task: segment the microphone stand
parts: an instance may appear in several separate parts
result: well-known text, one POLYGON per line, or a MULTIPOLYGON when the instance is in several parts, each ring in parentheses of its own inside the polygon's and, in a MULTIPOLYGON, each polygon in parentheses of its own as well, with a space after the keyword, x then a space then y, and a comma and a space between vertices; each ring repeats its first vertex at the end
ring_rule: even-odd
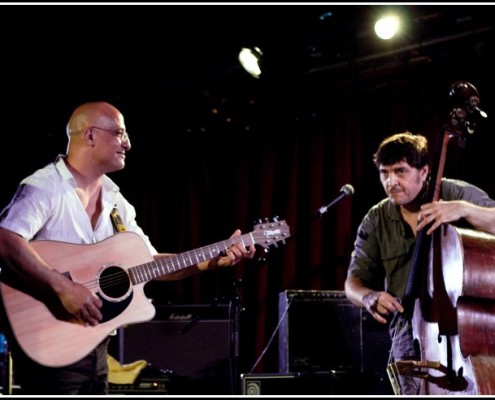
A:
POLYGON ((229 308, 229 330, 230 334, 229 339, 230 363, 230 381, 231 394, 239 394, 240 390, 238 376, 240 353, 240 321, 241 313, 244 309, 240 300, 240 295, 237 289, 242 283, 242 279, 239 279, 232 284, 232 293, 229 308))
MULTIPOLYGON (((333 206, 344 198, 353 195, 354 189, 351 185, 347 184, 348 185, 344 185, 339 193, 331 202, 326 205, 321 207, 312 215, 307 224, 304 231, 308 232, 310 225, 318 219, 322 218, 325 213, 333 206)), ((283 321, 284 316, 278 322, 273 332, 260 357, 256 361, 254 365, 251 370, 251 373, 261 360, 263 356, 271 344, 273 339, 279 330, 280 326, 283 321)), ((297 232, 291 234, 290 240, 295 240, 297 232)), ((263 257, 257 261, 265 261, 267 260, 263 257)))
MULTIPOLYGON (((240 351, 240 347, 241 315, 245 310, 241 302, 241 296, 238 289, 244 284, 243 278, 239 278, 233 282, 231 289, 230 295, 228 296, 229 310, 229 355, 230 389, 231 395, 241 394, 239 369, 240 351)), ((259 256, 254 259, 250 260, 253 265, 249 272, 251 272, 259 265, 263 262, 267 262, 265 256, 259 256)), ((219 300, 217 298, 214 303, 218 304, 219 300)))

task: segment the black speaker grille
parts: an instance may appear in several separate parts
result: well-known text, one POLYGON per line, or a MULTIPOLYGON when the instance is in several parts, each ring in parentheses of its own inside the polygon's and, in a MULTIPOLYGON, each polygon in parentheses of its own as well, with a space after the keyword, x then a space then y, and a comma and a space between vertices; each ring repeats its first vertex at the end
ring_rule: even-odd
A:
POLYGON ((286 291, 279 294, 279 316, 282 320, 279 335, 279 372, 283 373, 331 370, 361 370, 360 362, 361 358, 360 350, 361 346, 360 317, 360 310, 350 304, 341 292, 301 291, 286 291))
POLYGON ((342 371, 364 373, 371 371, 385 371, 387 365, 390 342, 387 326, 377 323, 365 310, 355 306, 347 299, 343 291, 289 290, 279 293, 279 317, 281 321, 279 335, 279 373, 323 371, 342 371))
POLYGON ((230 385, 230 350, 228 309, 226 305, 218 305, 213 308, 208 305, 176 305, 158 307, 155 319, 151 321, 128 326, 119 330, 119 342, 120 354, 119 359, 124 365, 144 358, 151 366, 172 374, 174 386, 178 392, 170 394, 229 394, 231 390, 230 385))

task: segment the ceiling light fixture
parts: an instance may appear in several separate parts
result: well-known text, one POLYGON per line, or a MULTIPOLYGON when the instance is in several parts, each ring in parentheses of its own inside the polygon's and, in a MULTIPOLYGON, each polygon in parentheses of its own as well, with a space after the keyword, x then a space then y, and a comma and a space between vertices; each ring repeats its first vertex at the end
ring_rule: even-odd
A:
POLYGON ((261 69, 261 61, 263 54, 257 46, 252 48, 242 48, 238 55, 238 59, 243 68, 252 76, 256 78, 260 78, 262 72, 261 69))

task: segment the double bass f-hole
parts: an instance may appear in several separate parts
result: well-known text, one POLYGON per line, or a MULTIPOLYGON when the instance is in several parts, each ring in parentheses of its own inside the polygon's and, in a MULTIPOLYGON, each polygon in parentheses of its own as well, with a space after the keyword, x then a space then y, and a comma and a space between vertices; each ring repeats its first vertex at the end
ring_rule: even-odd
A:
MULTIPOLYGON (((458 311, 458 295, 447 283, 447 279, 451 278, 452 272, 445 273, 445 266, 452 262, 457 265, 457 270, 462 270, 457 259, 452 259, 452 254, 462 253, 462 246, 457 239, 456 232, 452 226, 447 224, 442 226, 431 235, 426 235, 427 227, 418 232, 402 303, 405 311, 400 323, 407 323, 408 318, 412 321, 414 338, 419 345, 421 360, 398 361, 390 364, 387 369, 395 394, 401 394, 397 385, 399 375, 413 376, 421 381, 420 394, 479 393, 479 385, 475 380, 473 363, 463 355, 460 349, 458 311), (445 243, 457 247, 456 251, 444 251, 445 243)), ((486 118, 487 114, 479 108, 480 100, 478 92, 472 84, 462 81, 456 81, 450 86, 449 97, 452 107, 437 145, 432 165, 429 184, 425 202, 431 202, 440 200, 441 185, 448 143, 456 139, 461 147, 465 146, 466 134, 473 134, 480 118, 486 118)), ((462 282, 462 273, 457 273, 456 278, 462 282)))

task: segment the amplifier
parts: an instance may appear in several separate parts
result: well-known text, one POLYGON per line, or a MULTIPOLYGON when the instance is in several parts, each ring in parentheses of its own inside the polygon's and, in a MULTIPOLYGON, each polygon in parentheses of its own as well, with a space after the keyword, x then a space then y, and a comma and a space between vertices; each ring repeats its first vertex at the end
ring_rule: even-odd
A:
MULTIPOLYGON (((155 318, 147 322, 130 325, 119 329, 118 335, 114 339, 113 352, 118 354, 114 356, 124 365, 140 359, 146 360, 150 366, 169 375, 170 379, 166 387, 168 394, 186 394, 190 395, 201 394, 229 394, 231 390, 230 365, 230 329, 229 308, 227 304, 219 304, 214 306, 206 304, 175 304, 157 306, 155 318)), ((156 385, 149 388, 141 388, 150 391, 157 389, 156 385)))
POLYGON ((294 290, 287 290, 279 293, 279 319, 280 323, 279 338, 279 373, 286 373, 324 371, 343 371, 351 373, 372 373, 378 372, 385 374, 391 344, 387 326, 379 323, 373 319, 366 310, 352 304, 346 297, 344 291, 294 290))
POLYGON ((145 378, 140 379, 136 384, 115 384, 109 383, 109 394, 142 395, 147 395, 151 394, 153 395, 170 394, 171 380, 174 378, 166 377, 161 378, 157 378, 153 379, 145 378))
POLYGON ((363 385, 357 384, 356 378, 346 372, 332 372, 323 373, 303 373, 281 374, 241 374, 242 385, 241 386, 242 394, 251 396, 258 395, 333 395, 356 394, 364 394, 364 392, 359 392, 363 385))

